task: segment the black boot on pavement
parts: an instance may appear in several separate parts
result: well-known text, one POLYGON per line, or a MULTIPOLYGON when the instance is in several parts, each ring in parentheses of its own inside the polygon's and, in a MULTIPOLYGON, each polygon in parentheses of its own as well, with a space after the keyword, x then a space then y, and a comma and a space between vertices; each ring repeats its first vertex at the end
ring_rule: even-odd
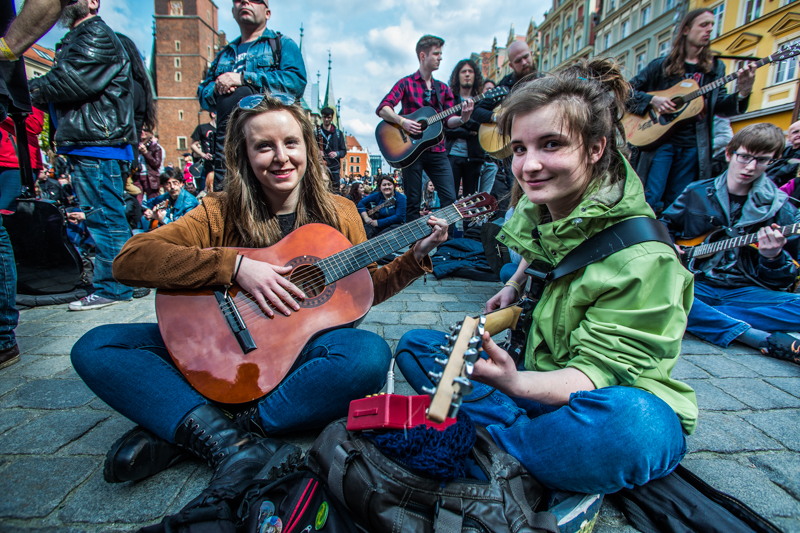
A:
POLYGON ((13 346, 4 350, 0 351, 0 369, 4 368, 18 362, 20 358, 18 345, 15 343, 13 346))
POLYGON ((800 339, 794 337, 784 333, 773 333, 767 339, 766 346, 761 349, 763 354, 774 358, 793 362, 800 365, 800 339))
POLYGON ((272 438, 262 438, 240 428, 217 407, 206 404, 195 409, 187 415, 176 431, 175 440, 178 446, 189 450, 209 463, 215 471, 206 493, 210 493, 217 489, 225 489, 238 486, 242 482, 248 482, 261 472, 262 479, 272 479, 288 473, 299 460, 302 453, 298 447, 272 438))
POLYGON ((125 434, 113 444, 106 456, 103 471, 104 480, 109 483, 118 483, 141 480, 167 469, 187 459, 190 455, 176 445, 168 442, 140 426, 136 426, 125 434))

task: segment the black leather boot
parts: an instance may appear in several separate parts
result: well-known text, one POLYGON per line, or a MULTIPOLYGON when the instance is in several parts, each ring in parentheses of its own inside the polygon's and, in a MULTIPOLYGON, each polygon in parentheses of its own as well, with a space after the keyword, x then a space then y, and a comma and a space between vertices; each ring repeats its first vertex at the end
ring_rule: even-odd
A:
POLYGON ((199 407, 188 414, 176 431, 175 440, 177 445, 206 460, 215 471, 208 489, 236 486, 239 482, 252 480, 260 471, 262 479, 270 479, 288 473, 294 464, 298 462, 302 452, 298 447, 270 438, 262 438, 240 428, 217 407, 207 404, 199 407))
POLYGON ((125 434, 113 444, 106 456, 103 472, 104 480, 109 483, 117 483, 142 480, 186 460, 190 455, 174 444, 167 442, 141 426, 137 426, 125 434))

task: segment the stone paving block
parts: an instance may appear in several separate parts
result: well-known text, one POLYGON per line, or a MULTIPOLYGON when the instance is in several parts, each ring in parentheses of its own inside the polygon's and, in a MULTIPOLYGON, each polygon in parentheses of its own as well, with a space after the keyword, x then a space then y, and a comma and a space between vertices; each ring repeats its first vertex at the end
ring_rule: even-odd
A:
POLYGON ((684 355, 680 358, 690 362, 696 366, 705 370, 715 377, 725 378, 742 377, 758 377, 757 373, 751 369, 735 362, 725 357, 719 357, 700 355, 684 355))
POLYGON ((472 314, 478 313, 483 310, 485 302, 465 302, 460 301, 456 302, 443 302, 441 305, 445 312, 460 312, 472 314))
POLYGON ((771 481, 793 495, 796 499, 800 499, 800 457, 795 453, 779 452, 758 455, 749 458, 750 462, 755 465, 769 477, 771 481))
POLYGON ((128 321, 131 323, 157 323, 157 318, 155 312, 151 313, 140 316, 135 319, 128 321))
POLYGON ((463 321, 468 314, 471 315, 474 313, 446 312, 440 313, 440 316, 442 325, 440 330, 442 331, 449 332, 452 326, 463 321))
POLYGON ((480 281, 464 280, 465 282, 474 287, 485 288, 490 288, 495 290, 495 292, 499 291, 502 285, 499 281, 480 281))
POLYGON ((44 306, 26 310, 20 311, 20 322, 37 321, 41 321, 63 313, 66 308, 53 306, 44 306))
POLYGON ((420 285, 415 284, 407 287, 403 289, 403 293, 415 294, 431 292, 432 288, 429 281, 428 286, 420 284, 420 285))
POLYGON ((413 327, 405 326, 390 326, 386 325, 388 326, 384 326, 383 331, 384 339, 388 341, 393 340, 398 340, 407 332, 413 329, 431 329, 420 326, 413 327))
POLYGON ((728 358, 755 371, 761 376, 774 377, 795 377, 800 378, 800 366, 787 361, 783 361, 768 357, 761 354, 745 354, 743 355, 727 355, 728 358))
POLYGON ((412 293, 403 291, 391 297, 391 301, 400 301, 409 302, 420 301, 420 297, 427 293, 412 293))
POLYGON ((684 337, 681 347, 681 353, 687 355, 701 355, 720 354, 722 353, 721 349, 713 345, 706 343, 695 338, 688 338, 684 337))
POLYGON ((16 337, 33 336, 41 335, 55 328, 57 324, 46 322, 24 322, 21 320, 14 332, 16 337))
POLYGON ((51 337, 75 337, 79 338, 89 331, 97 327, 99 324, 92 322, 83 323, 61 324, 56 323, 57 327, 48 331, 43 333, 44 336, 51 337))
POLYGON ((89 407, 92 409, 102 411, 109 411, 116 412, 104 402, 98 398, 97 398, 89 403, 89 407))
POLYGON ((66 369, 54 375, 53 374, 53 378, 60 379, 81 380, 80 376, 77 373, 72 365, 66 369))
POLYGON ((435 302, 420 302, 406 302, 406 312, 435 312, 437 313, 441 311, 442 304, 435 302))
POLYGON ((195 469, 181 488, 179 493, 175 499, 165 511, 166 515, 174 514, 179 512, 184 507, 201 493, 208 485, 213 474, 213 470, 199 460, 185 463, 186 465, 195 464, 195 469))
POLYGON ((86 404, 96 397, 94 393, 81 381, 53 379, 42 379, 33 381, 21 386, 2 399, 1 407, 17 407, 51 409, 62 409, 78 407, 86 404))
POLYGON ((477 304, 483 305, 495 294, 487 294, 479 292, 469 293, 458 294, 458 301, 465 302, 474 302, 477 304))
POLYGON ((400 312, 406 310, 406 302, 402 301, 394 301, 391 299, 371 308, 371 312, 385 312, 389 311, 400 312))
POLYGON ((14 376, 10 377, 2 376, 4 377, 0 377, 0 397, 17 388, 27 382, 23 378, 14 376))
POLYGON ((104 481, 101 470, 96 471, 85 484, 79 488, 59 511, 59 519, 69 523, 79 522, 98 523, 133 523, 157 521, 177 496, 188 479, 197 468, 197 464, 185 462, 142 481, 116 484, 109 484, 104 481))
POLYGON ((27 424, 10 430, 0 436, 0 450, 7 454, 49 454, 80 437, 110 415, 109 413, 98 411, 54 411, 35 418, 27 424))
POLYGON ((463 287, 471 285, 469 281, 465 279, 455 278, 446 278, 437 280, 441 287, 463 287))
POLYGON ((98 458, 25 457, 14 461, 5 469, 0 477, 0 491, 4 496, 0 501, 0 516, 10 518, 29 518, 46 516, 55 509, 73 488, 83 482, 99 464, 98 458))
POLYGON ((781 445, 735 415, 726 413, 703 412, 699 419, 697 429, 693 435, 687 437, 688 450, 692 453, 702 451, 711 451, 727 453, 746 451, 775 450, 782 449, 781 445))
POLYGON ((746 404, 756 409, 766 409, 786 407, 800 407, 800 399, 790 395, 780 390, 761 380, 737 378, 731 378, 727 379, 714 379, 710 380, 714 385, 746 404))
POLYGON ((459 300, 463 295, 458 296, 450 294, 419 294, 418 296, 421 301, 434 302, 454 302, 459 300))
POLYGON ((800 453, 800 410, 769 410, 765 411, 739 414, 739 416, 788 448, 800 453))
POLYGON ((114 323, 116 319, 120 314, 120 309, 113 309, 125 304, 118 304, 106 308, 102 308, 98 310, 78 311, 71 311, 58 314, 48 318, 48 322, 75 323, 114 323))
POLYGON ((778 388, 796 397, 800 397, 800 378, 766 378, 765 381, 778 388))
POLYGON ((711 384, 711 380, 706 380, 684 379, 683 381, 691 386, 694 390, 696 394, 698 405, 701 410, 718 411, 737 411, 747 408, 744 404, 711 384))
POLYGON ((437 326, 439 322, 439 313, 427 312, 418 312, 416 313, 404 313, 400 316, 402 324, 415 325, 425 325, 433 327, 437 326))
POLYGON ((26 423, 34 418, 44 413, 42 411, 34 410, 12 409, 7 409, 2 411, 2 417, 0 417, 0 434, 23 423, 26 423))
POLYGON ((396 325, 400 323, 400 313, 396 312, 370 311, 364 319, 363 324, 383 324, 396 325))
POLYGON ((778 516, 800 516, 800 503, 776 485, 770 481, 766 474, 754 468, 749 468, 731 460, 719 459, 697 459, 687 458, 682 461, 683 465, 716 489, 723 491, 739 499, 759 513, 765 516, 770 520, 778 516))
POLYGON ((21 337, 17 338, 17 343, 21 353, 23 354, 30 353, 38 353, 36 350, 41 347, 54 341, 53 337, 39 336, 33 336, 31 337, 21 337))
POLYGON ((709 373, 693 364, 684 356, 680 356, 677 361, 675 366, 671 374, 672 378, 682 381, 688 379, 703 379, 712 377, 709 373))
POLYGON ((105 455, 114 443, 128 431, 136 425, 133 422, 119 415, 110 417, 74 442, 65 447, 62 451, 67 454, 72 455, 105 455))
POLYGON ((359 329, 372 332, 380 336, 382 336, 382 327, 377 325, 363 324, 362 324, 358 326, 358 330, 359 329))
MULTIPOLYGON (((71 527, 60 526, 52 527, 45 527, 41 528, 37 527, 20 527, 3 524, 3 533, 89 533, 84 528, 79 529, 71 527)), ((105 529, 100 533, 115 533, 113 530, 105 529)))
POLYGON ((19 369, 17 376, 27 379, 36 379, 44 377, 48 377, 61 372, 68 368, 72 367, 69 356, 63 355, 56 355, 54 356, 47 356, 39 358, 35 361, 19 369))

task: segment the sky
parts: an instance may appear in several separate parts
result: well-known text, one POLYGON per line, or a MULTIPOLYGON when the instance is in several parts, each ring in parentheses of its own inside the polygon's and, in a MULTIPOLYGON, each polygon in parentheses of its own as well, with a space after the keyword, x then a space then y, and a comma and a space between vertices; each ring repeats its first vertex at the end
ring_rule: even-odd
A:
MULTIPOLYGON (((441 68, 433 74, 435 78, 447 82, 456 63, 474 52, 489 51, 494 37, 504 47, 512 23, 517 35, 524 35, 532 18, 537 24, 542 22, 544 12, 552 6, 552 1, 478 0, 459 2, 451 0, 342 0, 323 2, 270 0, 272 14, 267 26, 299 42, 301 23, 304 29, 304 46, 309 83, 315 82, 317 70, 321 75, 321 99, 327 82, 328 52, 331 51, 333 91, 337 99, 341 99, 341 121, 343 130, 353 135, 373 154, 379 154, 373 131, 380 120, 374 112, 378 104, 399 78, 412 73, 419 67, 413 49, 420 36, 430 33, 445 39, 441 68)), ((100 15, 114 30, 130 36, 148 61, 152 48, 153 0, 101 0, 100 15)), ((214 0, 219 8, 219 25, 230 41, 240 34, 231 12, 231 0, 214 0)), ((39 41, 42 46, 53 48, 67 30, 57 26, 39 41)), ((15 0, 19 10, 22 0, 15 0)))

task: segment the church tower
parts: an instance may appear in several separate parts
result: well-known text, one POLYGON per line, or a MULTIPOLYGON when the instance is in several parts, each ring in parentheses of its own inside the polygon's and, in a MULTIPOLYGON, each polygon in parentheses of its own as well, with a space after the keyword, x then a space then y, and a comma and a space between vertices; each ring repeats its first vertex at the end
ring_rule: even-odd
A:
POLYGON ((171 163, 178 169, 183 169, 182 154, 190 151, 192 133, 199 123, 209 122, 210 116, 200 108, 197 96, 197 88, 220 48, 226 44, 224 36, 218 32, 218 7, 212 0, 155 0, 155 22, 153 55, 151 61, 151 70, 157 96, 156 104, 158 123, 156 135, 166 152, 164 164, 171 163))
POLYGON ((334 110, 333 124, 339 129, 341 129, 340 123, 339 110, 334 94, 331 74, 332 68, 332 63, 330 51, 329 50, 328 65, 328 78, 324 102, 322 107, 328 107, 334 110))

